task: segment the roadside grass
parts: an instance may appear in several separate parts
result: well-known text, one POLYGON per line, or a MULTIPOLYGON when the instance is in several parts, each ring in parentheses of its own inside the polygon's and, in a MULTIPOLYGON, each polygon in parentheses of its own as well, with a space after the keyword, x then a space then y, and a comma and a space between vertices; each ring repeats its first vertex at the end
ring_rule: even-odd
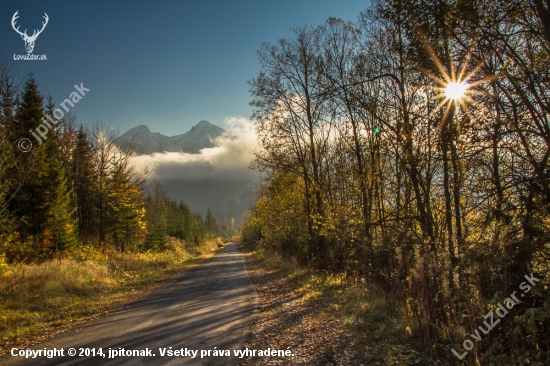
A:
POLYGON ((208 240, 201 246, 189 245, 180 240, 170 238, 167 250, 160 252, 132 253, 104 252, 90 246, 84 246, 65 258, 53 260, 38 264, 17 264, 8 266, 4 262, 0 268, 0 354, 6 354, 12 347, 28 345, 117 308, 148 293, 171 277, 215 255, 217 251, 223 247, 221 239, 208 240))
POLYGON ((240 248, 255 261, 267 268, 275 271, 280 275, 287 278, 304 293, 304 297, 321 305, 319 315, 344 327, 353 337, 356 341, 354 350, 356 357, 366 365, 421 365, 426 364, 426 360, 409 346, 410 340, 410 332, 407 328, 406 322, 389 305, 385 294, 374 286, 367 284, 364 279, 343 274, 331 274, 300 265, 292 258, 283 257, 279 254, 269 251, 264 248, 247 246, 239 243, 240 248))

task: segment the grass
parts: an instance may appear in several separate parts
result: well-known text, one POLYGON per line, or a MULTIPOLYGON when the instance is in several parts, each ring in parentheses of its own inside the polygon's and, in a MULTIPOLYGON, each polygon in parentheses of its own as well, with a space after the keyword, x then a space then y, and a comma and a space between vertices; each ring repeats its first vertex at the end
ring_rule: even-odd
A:
POLYGON ((168 279, 184 270, 213 256, 221 247, 221 240, 210 240, 199 246, 191 246, 179 240, 171 239, 167 251, 155 253, 122 253, 110 252, 104 253, 91 247, 83 247, 65 258, 53 260, 38 264, 17 264, 8 266, 0 260, 0 354, 6 354, 12 347, 31 344, 55 333, 98 316, 146 294, 168 279))
POLYGON ((410 335, 404 320, 399 318, 392 310, 386 300, 386 295, 375 287, 368 284, 361 278, 325 272, 302 266, 291 258, 287 258, 260 247, 251 247, 240 245, 241 249, 247 253, 253 260, 287 278, 296 286, 303 291, 305 298, 323 305, 320 316, 326 317, 332 321, 340 324, 353 334, 357 346, 355 350, 356 356, 366 364, 403 365, 420 365, 427 364, 425 359, 408 345, 410 335))

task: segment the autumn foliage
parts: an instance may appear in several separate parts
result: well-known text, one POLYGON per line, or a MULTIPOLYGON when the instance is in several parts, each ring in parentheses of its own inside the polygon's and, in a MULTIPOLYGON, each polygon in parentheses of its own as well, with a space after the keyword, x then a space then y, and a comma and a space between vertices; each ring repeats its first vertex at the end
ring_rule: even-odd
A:
POLYGON ((243 232, 244 240, 294 258, 318 269, 362 277, 387 293, 388 307, 409 326, 412 341, 425 356, 457 361, 449 350, 460 347, 466 336, 484 322, 484 314, 518 287, 526 274, 535 273, 542 283, 463 360, 467 363, 521 364, 525 362, 544 362, 549 356, 548 315, 550 300, 543 284, 549 279, 550 137, 549 109, 550 27, 544 1, 477 2, 449 1, 419 2, 396 0, 379 0, 361 14, 356 24, 330 19, 322 26, 296 28, 293 37, 271 44, 264 44, 258 53, 262 72, 250 82, 255 124, 260 145, 253 165, 267 176, 258 193, 258 203, 251 210, 243 232), (457 99, 449 98, 445 87, 452 82, 464 85, 465 95, 457 99))

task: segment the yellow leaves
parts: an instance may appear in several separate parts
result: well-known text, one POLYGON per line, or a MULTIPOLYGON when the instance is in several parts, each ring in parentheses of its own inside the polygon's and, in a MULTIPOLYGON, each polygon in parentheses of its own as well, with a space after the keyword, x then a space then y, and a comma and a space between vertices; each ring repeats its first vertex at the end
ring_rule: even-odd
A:
POLYGON ((0 275, 5 276, 5 277, 9 276, 9 266, 7 262, 5 254, 0 254, 0 275))
POLYGON ((65 232, 67 233, 71 233, 73 231, 74 227, 74 225, 69 222, 68 221, 65 225, 65 232))

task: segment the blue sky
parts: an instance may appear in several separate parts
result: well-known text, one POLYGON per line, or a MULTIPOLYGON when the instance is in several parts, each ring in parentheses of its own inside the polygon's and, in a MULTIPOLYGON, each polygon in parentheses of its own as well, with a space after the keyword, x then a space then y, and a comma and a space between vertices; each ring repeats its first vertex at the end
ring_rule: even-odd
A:
POLYGON ((355 22, 359 14, 367 8, 368 0, 331 0, 255 1, 249 0, 123 1, 4 1, 0 1, 0 59, 6 59, 21 79, 32 70, 43 94, 51 93, 56 104, 68 97, 76 85, 82 83, 91 90, 74 108, 79 122, 89 125, 99 119, 123 132, 140 124, 147 124, 151 130, 168 135, 181 134, 203 119, 223 127, 224 118, 231 116, 251 117, 252 109, 248 104, 251 99, 247 83, 260 71, 256 53, 263 42, 275 43, 278 39, 292 36, 291 28, 306 25, 321 25, 331 16, 355 22), (42 25, 44 11, 49 17, 49 23, 37 39, 33 55, 47 54, 47 61, 30 61, 14 60, 13 55, 26 55, 23 39, 11 28, 11 18, 18 9, 19 13, 18 25, 30 35, 42 25))

